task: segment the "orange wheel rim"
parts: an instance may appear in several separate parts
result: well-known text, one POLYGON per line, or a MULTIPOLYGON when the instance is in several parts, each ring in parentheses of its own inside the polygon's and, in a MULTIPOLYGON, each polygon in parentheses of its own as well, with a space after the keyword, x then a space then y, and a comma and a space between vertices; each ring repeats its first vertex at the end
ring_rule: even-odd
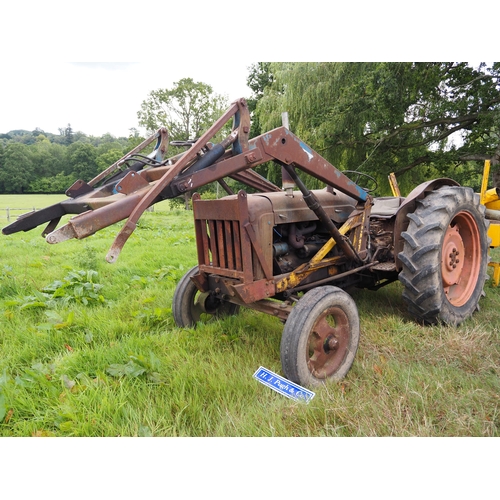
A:
POLYGON ((481 250, 480 233, 475 220, 471 213, 462 211, 455 215, 444 236, 442 247, 441 270, 443 287, 447 300, 454 306, 459 307, 464 305, 470 298, 475 290, 481 267, 481 250))

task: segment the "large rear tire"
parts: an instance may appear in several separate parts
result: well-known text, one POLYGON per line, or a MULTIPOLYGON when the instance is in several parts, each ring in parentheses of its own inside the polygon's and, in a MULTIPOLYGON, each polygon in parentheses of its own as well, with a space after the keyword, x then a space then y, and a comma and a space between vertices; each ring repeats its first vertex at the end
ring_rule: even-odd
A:
POLYGON ((418 202, 415 212, 407 215, 410 220, 407 231, 402 233, 402 237, 405 241, 403 250, 398 256, 403 266, 399 278, 404 287, 403 297, 408 306, 409 313, 418 321, 425 324, 442 323, 455 326, 467 319, 479 308, 478 304, 483 292, 484 283, 487 277, 488 248, 487 223, 484 216, 484 208, 479 201, 479 197, 471 188, 452 186, 445 186, 430 193, 422 200, 418 202))
POLYGON ((322 286, 311 290, 304 295, 293 308, 287 319, 282 336, 280 349, 282 366, 285 377, 294 382, 304 386, 317 386, 329 381, 338 381, 345 377, 353 363, 359 342, 360 331, 358 311, 354 301, 345 291, 333 286, 322 286))

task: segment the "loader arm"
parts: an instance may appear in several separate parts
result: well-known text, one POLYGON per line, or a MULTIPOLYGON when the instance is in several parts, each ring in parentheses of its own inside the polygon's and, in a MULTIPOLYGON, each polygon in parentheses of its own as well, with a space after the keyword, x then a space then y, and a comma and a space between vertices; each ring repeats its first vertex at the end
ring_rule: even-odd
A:
POLYGON ((281 189, 258 174, 252 169, 266 162, 272 161, 284 166, 292 175, 297 168, 362 203, 367 202, 368 194, 287 129, 282 126, 249 141, 250 117, 246 101, 239 98, 224 113, 185 153, 165 159, 168 135, 165 129, 161 129, 140 145, 89 182, 78 181, 65 192, 70 199, 38 211, 25 214, 1 231, 6 235, 21 231, 27 231, 47 222, 47 226, 42 234, 48 243, 58 243, 72 238, 81 239, 122 220, 128 219, 117 235, 106 257, 108 262, 115 262, 143 212, 152 205, 166 199, 171 199, 215 181, 219 181, 225 190, 229 189, 223 178, 230 177, 263 192, 281 191, 281 189), (232 133, 215 146, 210 142, 225 126, 232 119, 232 133), (156 139, 157 143, 153 152, 145 158, 136 155, 156 139), (56 228, 62 216, 68 214, 78 214, 60 228, 56 228))

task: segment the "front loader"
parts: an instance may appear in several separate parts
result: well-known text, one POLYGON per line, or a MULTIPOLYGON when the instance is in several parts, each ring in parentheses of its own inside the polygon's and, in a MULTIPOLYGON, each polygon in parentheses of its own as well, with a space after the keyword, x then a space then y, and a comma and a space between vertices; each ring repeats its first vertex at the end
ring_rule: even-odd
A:
POLYGON ((478 306, 487 274, 488 252, 488 226, 479 197, 472 190, 446 178, 431 180, 417 187, 406 197, 399 196, 379 198, 371 196, 377 182, 371 176, 357 172, 341 172, 283 126, 250 140, 250 118, 245 99, 239 99, 198 140, 180 144, 188 147, 186 152, 167 158, 168 134, 163 128, 90 182, 77 181, 67 192, 69 199, 46 209, 26 214, 2 230, 4 234, 30 230, 43 223, 49 223, 43 233, 49 243, 58 243, 71 238, 82 239, 114 223, 127 219, 114 241, 106 258, 110 262, 115 262, 142 213, 154 203, 192 192, 198 264, 181 279, 175 290, 172 311, 178 327, 193 327, 204 317, 236 314, 242 306, 278 317, 284 324, 280 350, 283 373, 290 380, 308 387, 345 377, 353 362, 359 342, 360 328, 357 308, 348 291, 354 288, 377 289, 399 279, 410 315, 420 323, 457 325, 471 316, 478 306), (270 160, 283 168, 283 188, 278 187, 255 172, 254 168, 270 160), (195 190, 217 180, 228 194, 219 200, 203 200, 195 190), (243 190, 233 193, 224 178, 233 178, 257 191, 251 194, 243 190), (325 189, 308 190, 301 176, 304 172, 325 184, 325 189), (211 142, 232 121, 232 131, 218 143, 211 142), (57 225, 64 214, 78 214, 58 229, 57 225), (139 153, 156 139, 153 153, 146 156, 139 153), (360 188, 364 177, 367 185, 360 188))

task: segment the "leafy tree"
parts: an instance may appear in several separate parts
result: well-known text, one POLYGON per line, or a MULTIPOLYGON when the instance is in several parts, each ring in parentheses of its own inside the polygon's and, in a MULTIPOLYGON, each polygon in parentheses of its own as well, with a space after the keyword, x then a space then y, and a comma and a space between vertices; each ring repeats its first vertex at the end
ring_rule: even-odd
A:
POLYGON ((136 147, 146 139, 140 135, 139 132, 136 128, 131 128, 130 131, 129 137, 128 137, 126 145, 124 147, 124 154, 130 151, 136 147))
POLYGON ((265 89, 271 88, 274 80, 274 77, 271 71, 271 63, 267 62, 260 62, 253 64, 248 68, 250 72, 249 76, 247 78, 247 85, 252 91, 252 96, 247 99, 248 108, 251 114, 252 121, 251 126, 251 137, 255 137, 266 131, 262 129, 258 115, 255 111, 259 100, 263 97, 265 89))
POLYGON ((104 133, 100 138, 100 143, 103 144, 107 144, 116 143, 116 138, 112 135, 108 133, 104 133))
POLYGON ((108 133, 100 137, 88 136, 79 131, 73 134, 73 141, 69 146, 60 139, 65 137, 49 133, 38 128, 32 131, 15 130, 3 135, 0 139, 0 157, 3 149, 9 147, 7 170, 3 169, 2 159, 0 158, 0 193, 10 192, 49 193, 62 193, 79 178, 89 180, 102 170, 113 163, 144 140, 136 133, 129 140, 123 137, 117 139, 108 133), (16 159, 21 153, 27 157, 26 161, 20 163, 16 159))
POLYGON ((68 149, 68 165, 66 175, 71 174, 84 181, 88 181, 95 177, 100 171, 96 161, 97 155, 96 148, 90 144, 74 143, 68 149))
MULTIPOLYGON (((141 105, 141 109, 137 114, 140 125, 146 128, 148 132, 152 133, 162 127, 166 127, 172 140, 184 141, 195 140, 218 119, 228 106, 227 99, 223 96, 214 93, 211 86, 201 82, 196 82, 189 78, 184 78, 175 83, 171 89, 160 89, 150 92, 149 96, 141 105)), ((185 208, 189 209, 189 199, 192 193, 185 193, 184 198, 185 208)), ((169 150, 169 156, 184 151, 173 147, 173 152, 169 150)), ((217 136, 227 135, 230 130, 222 130, 217 136)), ((209 190, 210 186, 199 189, 200 193, 209 190)))
POLYGON ((80 131, 78 131, 73 133, 73 137, 72 142, 79 142, 86 143, 90 143, 90 137, 80 131))
MULTIPOLYGON (((257 110, 257 106, 263 97, 271 92, 279 92, 278 87, 274 86, 275 80, 272 70, 272 64, 268 62, 259 62, 252 65, 248 68, 250 73, 247 79, 247 84, 252 91, 251 97, 247 99, 248 108, 251 115, 251 125, 250 136, 255 137, 266 132, 267 117, 264 117, 264 124, 262 123, 261 114, 257 110)), ((277 185, 281 185, 281 169, 276 166, 273 162, 268 162, 256 168, 257 172, 272 182, 277 185)), ((276 117, 276 126, 281 125, 281 111, 279 111, 279 117, 276 117)))
POLYGON ((123 156, 123 144, 115 139, 112 141, 107 141, 100 144, 96 148, 96 152, 97 156, 99 156, 113 150, 118 151, 120 151, 120 156, 123 156))
POLYGON ((358 170, 376 175, 382 180, 393 170, 399 176, 419 182, 432 176, 445 175, 453 177, 472 178, 476 173, 466 162, 491 158, 495 163, 500 157, 500 138, 498 126, 500 122, 500 64, 495 62, 489 69, 483 62, 477 69, 465 63, 272 63, 269 68, 274 78, 272 85, 266 87, 256 109, 259 122, 267 129, 281 125, 281 111, 289 111, 292 130, 331 162, 342 169, 358 170))
POLYGON ((63 193, 78 179, 74 174, 65 175, 61 172, 51 177, 44 177, 38 178, 31 182, 27 190, 28 192, 33 193, 54 194, 63 193))
POLYGON ((103 171, 122 157, 123 153, 121 149, 114 148, 107 151, 99 155, 96 159, 96 163, 98 167, 99 172, 103 171))
POLYGON ((34 171, 32 158, 31 157, 29 147, 21 143, 11 142, 5 148, 2 157, 2 161, 0 171, 0 191, 6 193, 21 194, 25 192, 33 178, 34 171))
POLYGON ((142 102, 141 109, 137 114, 140 125, 146 128, 148 132, 152 133, 161 127, 166 127, 172 139, 185 141, 195 139, 218 118, 227 106, 226 98, 213 93, 211 86, 201 82, 195 82, 190 78, 184 78, 175 83, 171 89, 159 89, 151 92, 146 100, 142 102))
POLYGON ((64 171, 66 163, 66 151, 65 147, 59 144, 54 144, 49 141, 45 135, 39 134, 36 139, 36 143, 31 146, 30 147, 34 169, 34 173, 36 177, 50 177, 64 171))
POLYGON ((74 141, 74 135, 73 130, 69 122, 66 128, 59 128, 59 130, 60 134, 63 139, 63 143, 67 145, 72 144, 74 141))

